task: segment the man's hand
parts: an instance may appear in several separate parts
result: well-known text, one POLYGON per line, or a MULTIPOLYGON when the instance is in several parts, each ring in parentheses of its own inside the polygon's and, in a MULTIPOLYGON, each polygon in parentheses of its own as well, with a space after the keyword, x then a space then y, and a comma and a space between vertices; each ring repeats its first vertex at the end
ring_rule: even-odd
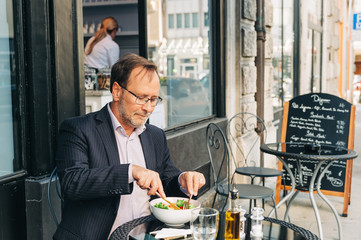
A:
POLYGON ((163 197, 166 197, 164 191, 161 180, 158 173, 154 171, 138 166, 133 164, 132 167, 132 173, 133 177, 136 181, 138 186, 142 189, 148 189, 148 195, 155 195, 158 190, 159 194, 163 197))
POLYGON ((205 185, 206 182, 205 179, 204 175, 202 173, 192 171, 186 172, 185 172, 180 175, 180 183, 183 188, 187 189, 188 193, 194 196, 197 196, 198 192, 198 191, 201 187, 205 185))

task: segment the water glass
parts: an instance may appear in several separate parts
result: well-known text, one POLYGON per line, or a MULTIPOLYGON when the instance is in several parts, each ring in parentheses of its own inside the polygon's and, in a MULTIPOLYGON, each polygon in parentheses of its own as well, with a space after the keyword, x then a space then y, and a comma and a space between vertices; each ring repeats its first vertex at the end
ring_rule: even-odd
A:
POLYGON ((219 213, 216 209, 208 208, 198 208, 200 209, 196 209, 192 210, 191 227, 193 234, 193 238, 196 240, 212 240, 216 239, 219 221, 219 213))

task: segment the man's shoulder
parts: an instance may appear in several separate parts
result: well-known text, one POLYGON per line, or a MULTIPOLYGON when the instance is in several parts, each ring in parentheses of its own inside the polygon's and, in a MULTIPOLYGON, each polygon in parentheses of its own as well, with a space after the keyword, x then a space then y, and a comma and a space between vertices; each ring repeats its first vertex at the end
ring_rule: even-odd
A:
POLYGON ((145 124, 146 128, 146 131, 152 132, 160 134, 164 134, 164 133, 163 129, 160 128, 154 125, 150 124, 146 123, 148 124, 145 124))
POLYGON ((79 127, 84 126, 95 125, 97 121, 97 119, 101 119, 101 116, 107 113, 102 109, 102 110, 94 112, 89 113, 84 115, 79 116, 71 117, 63 121, 62 125, 73 125, 79 127))
POLYGON ((152 138, 163 139, 165 139, 165 134, 164 130, 154 125, 150 124, 145 124, 146 128, 145 132, 146 132, 152 136, 152 138))

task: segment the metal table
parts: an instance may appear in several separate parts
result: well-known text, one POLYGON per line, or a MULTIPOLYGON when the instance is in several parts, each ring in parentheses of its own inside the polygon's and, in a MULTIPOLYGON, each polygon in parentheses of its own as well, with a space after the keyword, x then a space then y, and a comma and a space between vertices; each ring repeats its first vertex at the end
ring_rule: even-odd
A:
MULTIPOLYGON (((312 178, 308 187, 309 195, 316 217, 320 239, 323 239, 323 234, 321 221, 318 209, 314 197, 315 186, 320 197, 328 204, 336 218, 339 232, 339 239, 342 239, 342 231, 340 219, 336 210, 329 200, 323 195, 320 189, 321 185, 321 181, 326 172, 331 165, 333 161, 339 160, 340 161, 352 159, 356 158, 357 156, 356 152, 352 150, 337 146, 318 144, 292 143, 272 143, 268 144, 263 144, 260 148, 263 152, 277 156, 280 161, 282 162, 283 166, 290 176, 291 182, 291 189, 287 195, 276 205, 275 210, 289 199, 290 200, 285 213, 284 219, 287 218, 289 209, 293 201, 299 192, 295 190, 297 186, 303 186, 302 177, 303 170, 302 169, 302 160, 307 160, 318 161, 317 165, 313 172, 312 178), (297 183, 294 175, 288 166, 287 159, 295 159, 297 163, 297 169, 300 176, 299 177, 297 183), (321 171, 321 166, 326 163, 326 167, 321 171)), ((273 210, 271 210, 269 217, 273 214, 273 210)))
MULTIPOLYGON (((294 239, 301 240, 305 239, 310 240, 317 240, 319 239, 316 235, 305 229, 297 226, 293 224, 283 221, 271 218, 265 217, 263 224, 263 231, 264 235, 263 239, 273 239, 292 240, 294 239)), ((139 218, 124 224, 116 229, 111 235, 110 240, 139 239, 156 239, 147 233, 155 230, 160 229, 165 226, 162 222, 158 221, 154 216, 150 215, 145 217, 139 218)), ((246 239, 251 239, 250 236, 251 221, 248 214, 247 216, 246 227, 247 231, 246 239)), ((222 240, 224 235, 224 227, 218 231, 220 235, 216 238, 222 240)), ((221 218, 220 226, 224 226, 224 214, 221 218)), ((189 228, 189 223, 183 227, 185 228, 189 228)))

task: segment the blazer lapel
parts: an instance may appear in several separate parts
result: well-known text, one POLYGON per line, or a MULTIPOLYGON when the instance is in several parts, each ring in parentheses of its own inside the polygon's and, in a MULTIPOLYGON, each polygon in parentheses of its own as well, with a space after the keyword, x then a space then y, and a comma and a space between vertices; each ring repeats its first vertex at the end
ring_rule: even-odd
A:
POLYGON ((149 131, 145 130, 140 136, 140 139, 142 147, 145 160, 147 169, 156 170, 156 163, 154 147, 154 143, 152 140, 151 133, 150 135, 149 131))
POLYGON ((97 123, 96 128, 101 138, 108 157, 109 166, 110 165, 118 165, 120 164, 119 159, 119 155, 115 137, 113 129, 112 124, 108 110, 107 105, 101 109, 98 113, 96 117, 97 123))

